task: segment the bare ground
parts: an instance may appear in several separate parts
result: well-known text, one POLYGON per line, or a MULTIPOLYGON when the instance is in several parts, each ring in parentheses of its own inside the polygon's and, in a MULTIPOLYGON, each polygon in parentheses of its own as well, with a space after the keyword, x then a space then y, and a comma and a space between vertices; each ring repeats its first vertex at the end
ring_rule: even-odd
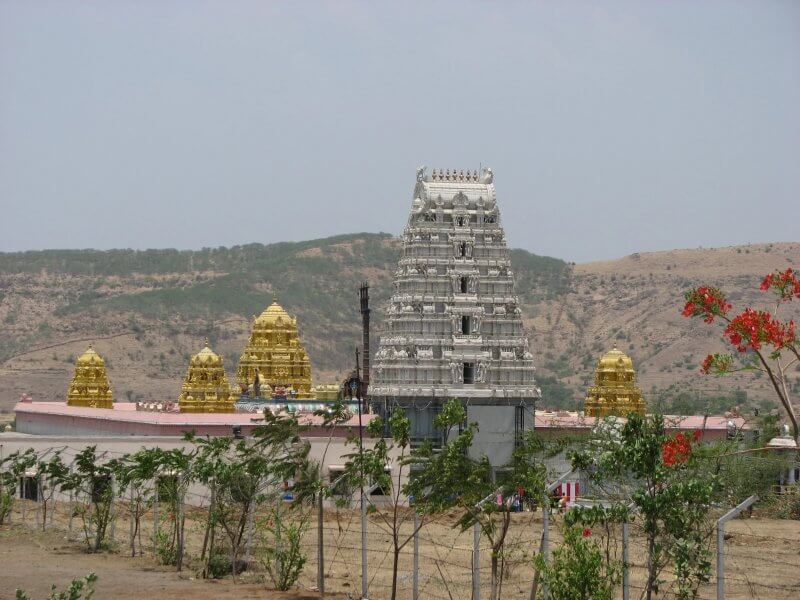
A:
MULTIPOLYGON (((132 558, 116 554, 87 554, 83 546, 67 539, 63 533, 52 530, 45 532, 35 531, 19 526, 4 526, 0 531, 0 600, 12 599, 17 588, 24 589, 32 599, 47 598, 52 584, 63 590, 73 578, 80 578, 94 571, 98 576, 94 599, 182 599, 203 600, 235 598, 239 599, 256 598, 270 600, 302 600, 319 598, 319 594, 311 591, 281 592, 272 591, 259 584, 235 584, 228 580, 198 580, 189 570, 178 574, 173 568, 156 565, 149 557, 132 558)), ((344 598, 340 595, 330 595, 325 598, 344 598)))

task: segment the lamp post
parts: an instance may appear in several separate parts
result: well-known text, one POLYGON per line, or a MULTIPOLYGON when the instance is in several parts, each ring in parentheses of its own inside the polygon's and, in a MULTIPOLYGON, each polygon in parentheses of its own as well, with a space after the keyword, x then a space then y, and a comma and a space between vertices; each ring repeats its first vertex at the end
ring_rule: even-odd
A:
POLYGON ((367 599, 367 535, 366 508, 364 496, 364 476, 363 453, 362 393, 362 385, 359 369, 359 351, 357 347, 355 351, 356 357, 356 366, 355 377, 351 378, 348 385, 351 393, 351 399, 355 395, 358 401, 359 427, 359 456, 360 476, 359 480, 360 486, 361 538, 362 569, 361 578, 361 598, 367 599))

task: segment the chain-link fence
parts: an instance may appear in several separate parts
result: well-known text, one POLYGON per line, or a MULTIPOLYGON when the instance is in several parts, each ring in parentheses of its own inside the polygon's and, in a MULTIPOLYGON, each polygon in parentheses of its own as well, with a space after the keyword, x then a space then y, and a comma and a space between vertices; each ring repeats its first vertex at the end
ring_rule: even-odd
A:
MULTIPOLYGON (((458 513, 417 516, 410 507, 383 506, 370 510, 366 517, 366 589, 368 598, 391 598, 394 576, 397 599, 491 599, 493 556, 496 562, 498 598, 530 599, 535 572, 533 559, 541 551, 545 522, 542 512, 521 511, 510 514, 510 524, 502 546, 493 550, 483 532, 457 527, 458 513)), ((281 496, 258 507, 247 520, 242 563, 248 567, 242 579, 267 579, 262 562, 272 538, 263 535, 263 528, 278 516, 284 527, 302 521, 304 526, 300 547, 307 559, 296 585, 305 589, 318 590, 321 572, 325 591, 342 593, 355 599, 362 595, 362 520, 359 508, 323 507, 321 536, 315 505, 291 510, 281 496)), ((737 518, 727 521, 723 535, 725 598, 800 598, 800 522, 737 518)), ((185 568, 197 570, 205 540, 211 494, 201 487, 191 487, 175 515, 175 504, 159 500, 138 506, 128 490, 115 497, 107 536, 109 545, 121 554, 141 554, 163 558, 163 545, 174 529, 175 518, 185 517, 185 568)), ((84 504, 67 494, 53 493, 31 472, 19 479, 14 505, 6 520, 23 527, 66 531, 74 541, 84 540, 84 504)), ((635 519, 628 527, 627 560, 628 599, 642 597, 647 579, 647 546, 640 522, 635 519)), ((624 560, 622 526, 618 524, 592 531, 611 560, 624 560)), ((555 511, 549 516, 548 537, 551 551, 561 545, 561 516, 555 511)), ((726 511, 717 511, 708 525, 708 548, 713 559, 717 544, 716 520, 726 511)), ((717 575, 713 573, 711 579, 700 587, 699 598, 717 598, 717 575)), ((661 596, 674 596, 672 571, 662 571, 661 596)), ((61 455, 68 464, 72 449, 64 448, 61 455)))

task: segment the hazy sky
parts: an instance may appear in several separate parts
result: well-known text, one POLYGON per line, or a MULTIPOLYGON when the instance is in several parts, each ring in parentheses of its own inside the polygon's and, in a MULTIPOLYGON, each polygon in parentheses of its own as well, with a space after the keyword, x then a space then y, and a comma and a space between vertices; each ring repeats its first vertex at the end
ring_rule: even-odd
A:
POLYGON ((492 166, 509 245, 577 261, 617 257, 637 251, 798 239, 800 199, 800 2, 418 2, 59 2, 0 0, 0 250, 78 247, 198 247, 306 239, 356 231, 402 232, 409 212, 417 165, 462 169, 492 166))

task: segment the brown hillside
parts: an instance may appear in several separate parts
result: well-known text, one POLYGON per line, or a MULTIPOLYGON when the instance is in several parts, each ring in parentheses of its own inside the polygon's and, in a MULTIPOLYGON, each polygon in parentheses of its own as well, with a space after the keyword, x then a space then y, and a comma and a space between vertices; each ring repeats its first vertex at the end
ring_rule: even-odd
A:
MULTIPOLYGON (((301 334, 311 356, 316 382, 335 381, 351 365, 354 347, 360 341, 356 286, 363 279, 371 281, 376 326, 379 330, 399 249, 399 240, 387 235, 360 234, 307 242, 185 252, 168 251, 118 252, 73 251, 0 255, 0 410, 8 411, 25 391, 40 400, 63 400, 75 358, 91 342, 107 358, 116 399, 177 399, 190 354, 199 350, 206 335, 224 358, 231 375, 249 333, 250 316, 270 304, 274 292, 288 311, 298 316, 301 334)), ((764 299, 757 289, 761 277, 775 268, 800 267, 800 242, 728 248, 685 250, 630 255, 622 259, 569 266, 565 263, 515 250, 512 255, 532 346, 545 393, 545 404, 579 404, 599 356, 614 344, 631 355, 638 369, 640 383, 651 406, 691 386, 700 396, 726 394, 740 384, 752 401, 771 399, 763 379, 711 379, 698 374, 698 363, 706 353, 722 349, 718 329, 680 317, 683 290, 705 282, 727 290, 735 307, 764 299)), ((800 303, 789 306, 800 321, 800 303)))

